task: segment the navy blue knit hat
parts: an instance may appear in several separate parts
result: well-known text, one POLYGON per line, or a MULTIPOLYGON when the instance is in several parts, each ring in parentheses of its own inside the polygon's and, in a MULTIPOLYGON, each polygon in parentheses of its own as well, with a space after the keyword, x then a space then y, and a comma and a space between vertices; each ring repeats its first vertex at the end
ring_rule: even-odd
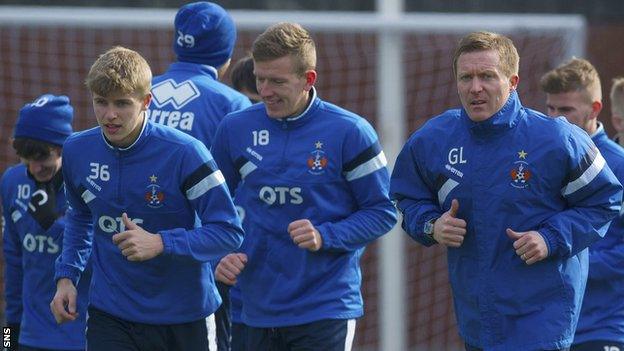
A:
POLYGON ((13 138, 25 138, 34 139, 61 146, 65 140, 72 132, 73 109, 67 96, 57 96, 50 94, 45 94, 36 99, 34 102, 24 105, 20 111, 19 115, 14 131, 13 138))
POLYGON ((173 47, 179 61, 196 63, 209 65, 217 68, 225 63, 232 55, 236 39, 236 28, 232 19, 226 11, 218 5, 210 2, 194 2, 181 7, 176 15, 174 24, 175 28, 173 47))

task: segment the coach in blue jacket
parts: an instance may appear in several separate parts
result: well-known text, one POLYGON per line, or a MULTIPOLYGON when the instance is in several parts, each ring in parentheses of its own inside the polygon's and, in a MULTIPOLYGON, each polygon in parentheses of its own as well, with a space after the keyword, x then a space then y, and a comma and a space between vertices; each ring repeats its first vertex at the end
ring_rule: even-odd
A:
MULTIPOLYGON (((603 351, 624 350, 624 217, 619 215, 611 224, 604 238, 589 247, 589 274, 580 316, 572 348, 573 351, 603 351)), ((589 134, 620 182, 624 181, 624 149, 608 138, 601 123, 596 120, 602 108, 602 93, 599 75, 595 68, 588 60, 573 58, 544 75, 541 80, 541 86, 546 95, 547 114, 552 117, 565 116, 568 121, 580 127, 589 134)))
POLYGON ((392 177, 391 192, 404 216, 403 227, 417 241, 427 246, 439 243, 448 247, 448 265, 459 330, 468 350, 566 350, 571 344, 579 315, 588 269, 587 246, 604 236, 610 221, 619 213, 622 194, 621 186, 586 133, 562 118, 553 119, 522 106, 517 93, 519 56, 511 40, 501 35, 487 32, 476 32, 463 37, 454 54, 454 69, 462 108, 448 111, 432 119, 412 135, 398 157, 392 177))
POLYGON ((396 213, 388 195, 389 178, 385 157, 374 131, 368 122, 359 116, 320 99, 313 86, 316 80, 316 54, 314 42, 307 31, 297 24, 281 23, 269 28, 255 40, 253 47, 254 69, 258 90, 263 102, 225 117, 218 130, 212 150, 238 205, 244 207, 246 235, 240 253, 227 255, 216 269, 216 278, 231 285, 237 281, 242 293, 242 319, 247 326, 247 350, 349 350, 354 335, 355 319, 363 315, 359 261, 367 244, 389 231, 396 222, 396 213))

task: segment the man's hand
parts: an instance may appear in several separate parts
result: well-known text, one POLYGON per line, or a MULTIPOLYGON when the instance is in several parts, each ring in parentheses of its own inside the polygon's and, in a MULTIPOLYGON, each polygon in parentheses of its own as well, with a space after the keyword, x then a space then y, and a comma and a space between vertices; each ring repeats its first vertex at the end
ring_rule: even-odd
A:
POLYGON ((292 240, 299 248, 306 249, 312 252, 318 251, 322 246, 322 238, 320 234, 308 219, 302 219, 291 222, 288 226, 288 231, 292 240))
POLYGON ((462 245, 466 232, 466 222, 462 219, 456 218, 459 207, 459 203, 457 199, 452 199, 451 208, 434 222, 433 238, 439 243, 449 247, 459 247, 462 245))
POLYGON ((57 288, 56 293, 51 302, 50 307, 55 319, 58 324, 68 321, 73 321, 78 317, 79 313, 76 312, 76 300, 77 292, 71 280, 67 278, 62 278, 57 281, 57 288))
POLYGON ((157 256, 163 252, 164 246, 160 234, 153 234, 146 231, 129 219, 126 213, 122 213, 122 220, 126 230, 120 233, 113 235, 112 239, 115 244, 120 249, 122 254, 130 261, 143 261, 148 260, 157 256))
POLYGON ((233 253, 227 255, 221 259, 215 270, 215 278, 219 281, 223 283, 228 285, 232 285, 236 284, 236 279, 238 275, 242 272, 247 262, 247 256, 243 253, 233 253))
POLYGON ((531 265, 548 257, 548 248, 544 239, 540 233, 536 231, 516 232, 509 228, 506 231, 509 238, 514 241, 513 246, 517 255, 528 265, 531 265))

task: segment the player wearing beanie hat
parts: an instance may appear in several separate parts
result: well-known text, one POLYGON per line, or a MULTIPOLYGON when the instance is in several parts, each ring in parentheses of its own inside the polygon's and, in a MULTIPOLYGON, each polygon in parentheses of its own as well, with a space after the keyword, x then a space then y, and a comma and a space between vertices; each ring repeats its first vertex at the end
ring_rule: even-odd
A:
POLYGON ((5 225, 3 238, 5 259, 6 315, 7 325, 13 327, 12 333, 20 338, 12 340, 23 347, 27 346, 33 349, 53 349, 74 350, 85 349, 84 335, 89 275, 81 282, 81 291, 78 297, 79 319, 74 323, 58 327, 49 311, 48 304, 55 292, 54 275, 54 263, 60 252, 64 228, 66 205, 61 167, 61 148, 65 140, 72 132, 73 109, 68 97, 45 94, 21 108, 15 127, 13 146, 22 163, 7 169, 0 182, 0 194, 5 225))
MULTIPOLYGON (((226 11, 218 5, 210 2, 194 2, 181 7, 175 16, 173 48, 177 56, 178 62, 172 63, 165 74, 154 78, 152 85, 152 102, 147 112, 147 116, 151 121, 173 127, 193 136, 210 148, 218 125, 226 114, 245 108, 251 105, 247 97, 217 80, 225 75, 230 63, 236 39, 236 28, 232 19, 226 11)), ((218 310, 216 314, 218 350, 229 350, 229 321, 224 308, 218 310)), ((225 294, 228 288, 217 283, 225 306, 229 299, 225 294)))
POLYGON ((67 96, 56 96, 49 93, 41 96, 31 103, 26 104, 20 111, 15 127, 13 137, 13 146, 19 157, 23 159, 31 176, 39 182, 47 182, 57 173, 61 166, 60 148, 66 139, 72 132, 73 109, 67 96))
POLYGON ((176 16, 174 23, 175 29, 173 47, 179 61, 197 63, 211 66, 217 68, 229 61, 232 55, 236 39, 236 28, 232 19, 226 11, 218 5, 210 2, 194 2, 181 7, 176 16))
POLYGON ((20 111, 18 120, 15 126, 13 138, 29 138, 38 140, 61 146, 65 140, 72 132, 73 109, 67 96, 57 96, 50 94, 45 94, 33 102, 25 105, 20 111))
POLYGON ((155 77, 152 82, 152 102, 146 114, 151 121, 173 127, 193 136, 203 142, 207 147, 211 146, 213 136, 221 120, 226 114, 250 106, 250 101, 243 95, 219 81, 219 77, 224 76, 230 62, 236 38, 236 28, 229 14, 221 6, 208 2, 196 2, 182 6, 175 17, 175 31, 173 47, 178 58, 163 75, 155 77))

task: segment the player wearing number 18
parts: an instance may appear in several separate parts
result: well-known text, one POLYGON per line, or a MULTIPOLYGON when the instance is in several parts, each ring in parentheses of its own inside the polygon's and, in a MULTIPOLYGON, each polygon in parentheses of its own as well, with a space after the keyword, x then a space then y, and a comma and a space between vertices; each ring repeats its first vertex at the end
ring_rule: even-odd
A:
POLYGON ((4 173, 0 186, 0 195, 2 202, 4 228, 3 232, 5 267, 6 320, 14 335, 12 342, 19 343, 22 350, 40 349, 53 350, 83 350, 85 343, 84 333, 90 273, 86 273, 79 283, 80 294, 77 298, 76 321, 58 327, 47 306, 54 293, 54 261, 60 255, 65 221, 66 204, 61 166, 61 152, 64 141, 72 132, 73 109, 68 97, 45 94, 23 107, 20 111, 14 132, 13 147, 23 163, 10 168, 4 173))
POLYGON ((367 244, 386 233, 396 223, 396 213, 388 195, 389 178, 385 157, 374 130, 362 117, 320 99, 314 87, 316 80, 316 53, 314 43, 308 32, 297 24, 281 23, 268 28, 253 44, 254 71, 259 95, 263 102, 243 110, 229 114, 219 126, 212 149, 238 205, 245 209, 245 224, 246 236, 240 253, 228 255, 217 266, 216 274, 218 279, 228 284, 238 283, 242 294, 242 320, 247 326, 247 350, 349 350, 354 333, 355 319, 363 315, 359 261, 367 244))
POLYGON ((180 131, 148 121, 144 113, 151 99, 150 88, 151 72, 147 63, 138 53, 118 46, 101 55, 90 69, 86 82, 93 98, 93 107, 99 126, 76 134, 68 139, 63 150, 63 171, 69 205, 63 251, 56 268, 57 292, 50 306, 58 322, 74 319, 75 284, 84 266, 84 262, 93 249, 93 276, 90 296, 87 335, 88 350, 170 350, 207 351, 209 346, 208 321, 221 302, 215 286, 210 262, 239 247, 242 240, 241 224, 220 172, 206 147, 198 140, 180 131), (88 234, 93 225, 93 235, 88 234))

